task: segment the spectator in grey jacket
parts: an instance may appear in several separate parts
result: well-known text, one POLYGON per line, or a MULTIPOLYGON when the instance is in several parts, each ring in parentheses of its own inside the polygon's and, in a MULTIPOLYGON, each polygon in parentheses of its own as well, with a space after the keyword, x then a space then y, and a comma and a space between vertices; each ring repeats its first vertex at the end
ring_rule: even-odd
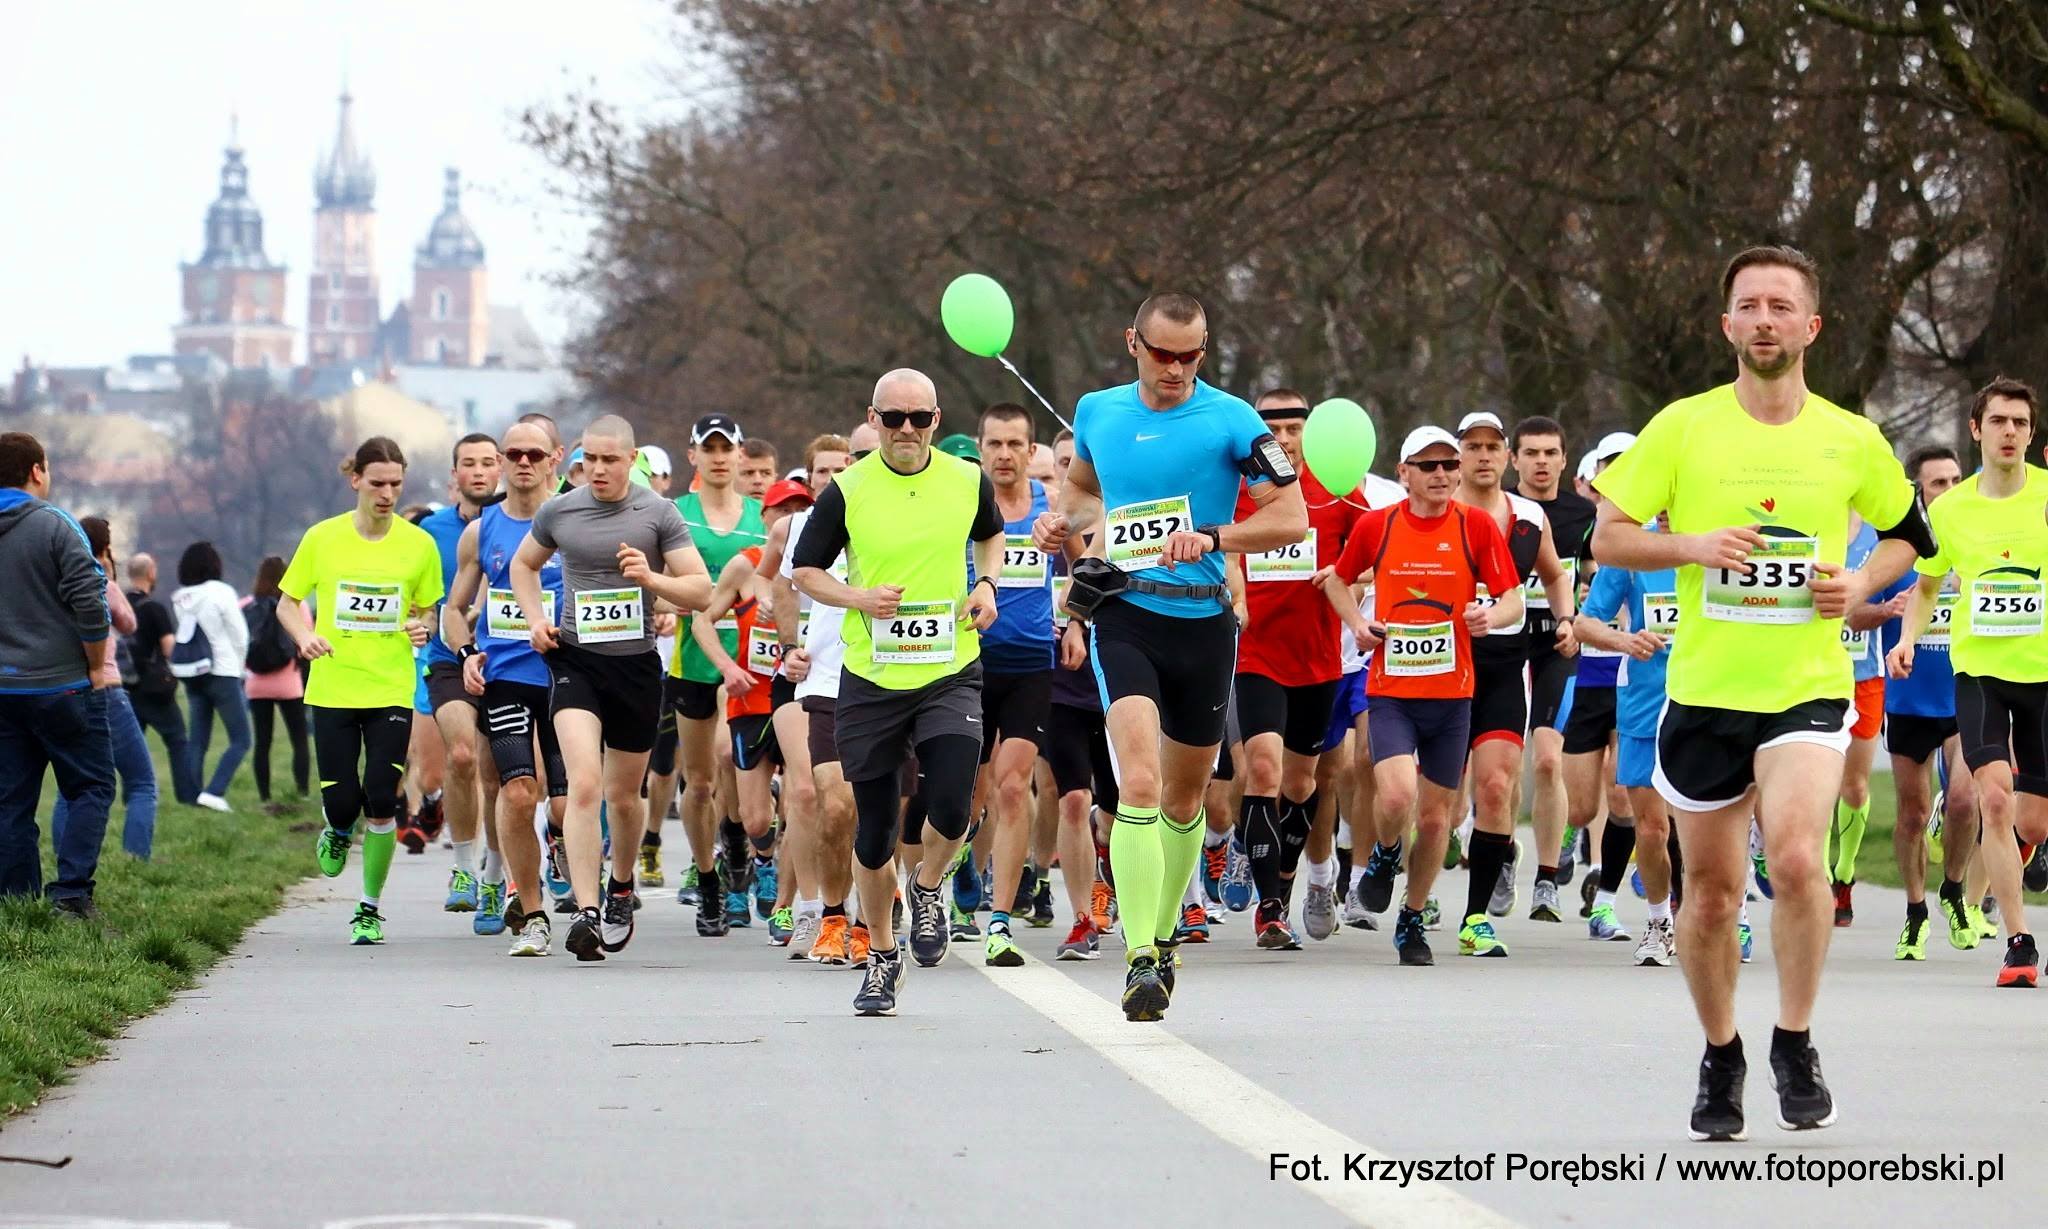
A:
POLYGON ((178 576, 181 587, 171 601, 177 624, 172 673, 185 680, 189 713, 189 747, 195 774, 208 782, 197 799, 198 805, 224 813, 232 810, 224 797, 237 768, 251 747, 251 732, 243 681, 249 634, 234 589, 221 579, 224 566, 213 544, 201 541, 190 545, 179 559, 178 576), (217 713, 230 739, 209 780, 204 767, 213 721, 217 713))
POLYGON ((43 890, 37 811, 45 772, 53 769, 70 816, 57 846, 57 878, 47 886, 51 902, 63 915, 95 920, 94 877, 115 788, 103 667, 112 647, 105 575, 94 560, 81 527, 64 511, 46 502, 51 475, 43 447, 31 434, 0 433, 0 575, 7 583, 6 618, 0 618, 0 896, 37 894, 43 890))

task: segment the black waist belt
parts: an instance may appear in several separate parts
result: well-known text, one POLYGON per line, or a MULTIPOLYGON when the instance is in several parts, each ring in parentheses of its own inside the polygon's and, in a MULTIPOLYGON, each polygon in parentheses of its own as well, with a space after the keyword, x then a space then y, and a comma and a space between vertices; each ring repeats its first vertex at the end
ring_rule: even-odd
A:
POLYGON ((1159 583, 1131 576, 1124 584, 1124 591, 1140 593, 1166 598, 1212 599, 1226 597, 1229 586, 1222 584, 1181 585, 1159 583))

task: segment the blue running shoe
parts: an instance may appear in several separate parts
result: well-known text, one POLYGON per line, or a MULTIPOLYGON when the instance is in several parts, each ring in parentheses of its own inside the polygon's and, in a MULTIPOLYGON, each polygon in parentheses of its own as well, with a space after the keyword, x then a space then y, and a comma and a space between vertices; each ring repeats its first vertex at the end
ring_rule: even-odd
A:
POLYGON ((1758 890, 1766 900, 1774 899, 1774 893, 1769 874, 1764 853, 1760 850, 1752 853, 1752 861, 1756 886, 1758 890))
POLYGON ((505 914, 506 904, 506 887, 504 883, 482 882, 480 886, 478 907, 473 918, 473 933, 483 936, 495 936, 503 933, 507 927, 505 914))
POLYGON ((726 893, 726 916, 729 927, 750 927, 752 922, 748 893, 740 891, 731 891, 726 893))
POLYGON ((572 887, 566 876, 567 853, 564 836, 550 834, 548 855, 545 862, 544 873, 548 892, 552 898, 559 901, 570 896, 572 887))
POLYGON ((1237 835, 1234 832, 1227 845, 1226 866, 1221 881, 1221 898, 1228 911, 1241 913, 1250 908, 1255 895, 1249 859, 1237 835))
POLYGON ((1738 924, 1738 935, 1740 950, 1740 958, 1742 963, 1748 963, 1752 961, 1753 945, 1753 931, 1749 923, 1744 922, 1738 924))
POLYGON ((951 868, 954 904, 961 909, 971 913, 978 909, 983 899, 981 878, 973 869, 971 847, 964 845, 956 855, 951 868))
POLYGON ((1639 869, 1633 869, 1631 873, 1630 881, 1633 892, 1640 899, 1646 899, 1646 890, 1639 869))
POLYGON ((479 907, 479 886, 475 874, 458 868, 451 871, 447 896, 444 902, 444 912, 475 912, 479 907))
POLYGON ((1375 842, 1368 856, 1356 893, 1365 910, 1374 914, 1384 913, 1391 906, 1394 885, 1400 862, 1400 845, 1386 847, 1375 842))
POLYGON ((756 863, 752 891, 755 910, 762 919, 768 919, 775 911, 778 888, 778 869, 773 861, 764 864, 756 863))

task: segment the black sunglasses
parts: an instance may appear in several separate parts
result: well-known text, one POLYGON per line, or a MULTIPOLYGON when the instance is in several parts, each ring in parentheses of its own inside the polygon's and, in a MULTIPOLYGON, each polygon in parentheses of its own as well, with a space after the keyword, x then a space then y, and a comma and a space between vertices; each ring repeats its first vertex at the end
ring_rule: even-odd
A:
POLYGON ((1163 365, 1179 364, 1191 366, 1198 362, 1206 352, 1207 338, 1205 334, 1202 344, 1193 350, 1182 352, 1171 351, 1154 345, 1144 338, 1142 332, 1133 327, 1133 333, 1141 347, 1146 350, 1155 361, 1163 365))
POLYGON ((1457 458, 1445 458, 1442 459, 1417 460, 1406 462, 1410 467, 1424 473, 1444 472, 1456 469, 1460 463, 1457 458))
POLYGON ((883 427, 892 430, 899 430, 907 423, 916 430, 923 430, 930 428, 938 418, 938 410, 876 410, 876 414, 883 427))
POLYGON ((512 448, 504 450, 504 456, 509 460, 516 463, 523 462, 534 465, 538 465, 552 457, 548 450, 512 448))

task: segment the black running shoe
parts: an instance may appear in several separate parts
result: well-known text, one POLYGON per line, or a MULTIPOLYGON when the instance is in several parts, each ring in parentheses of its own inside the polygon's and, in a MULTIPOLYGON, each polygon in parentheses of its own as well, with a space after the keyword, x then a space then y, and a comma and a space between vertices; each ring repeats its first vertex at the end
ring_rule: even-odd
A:
POLYGON ((1149 956, 1141 956, 1130 962, 1121 1002, 1128 1022, 1151 1022, 1161 1020, 1169 1002, 1169 996, 1161 977, 1157 960, 1149 956))
POLYGON ((887 952, 870 952, 864 972, 863 981, 854 1001, 856 1013, 862 1016, 892 1016, 896 1013, 897 997, 904 971, 900 948, 887 952))
POLYGON ((1361 905, 1370 913, 1383 913, 1390 907, 1395 879, 1399 867, 1400 851, 1398 844, 1390 849, 1375 843, 1366 863, 1364 875, 1356 889, 1361 905))
POLYGON ((1709 1056, 1702 1059, 1699 1071, 1699 1089, 1690 1119, 1689 1138, 1697 1142, 1737 1142, 1747 1139, 1741 1096, 1746 1076, 1746 1061, 1739 1057, 1729 1062, 1717 1063, 1709 1056))
POLYGON ((1397 918, 1393 939, 1403 965, 1416 967, 1433 966, 1433 955, 1425 935, 1423 913, 1403 907, 1397 918))
POLYGON ((1041 873, 1038 879, 1035 891, 1031 899, 1031 905, 1028 921, 1033 928, 1045 928, 1051 926, 1057 918, 1056 909, 1053 897, 1049 873, 1041 873))
POLYGON ((725 907, 724 891, 705 891, 700 884, 700 891, 695 922, 697 934, 701 937, 725 937, 729 932, 730 926, 725 907))
POLYGON ((1175 989, 1177 968, 1179 963, 1177 942, 1171 943, 1163 942, 1156 945, 1158 953, 1158 969, 1161 982, 1169 1001, 1175 989))
POLYGON ((1817 1050, 1808 1045, 1795 1052, 1787 1052, 1774 1045, 1770 1058, 1773 1085, 1779 1096, 1778 1124, 1782 1129, 1795 1131, 1820 1129, 1832 1125, 1836 1119, 1835 1104, 1822 1076, 1817 1050))
POLYGON ((2027 891, 2038 892, 2048 891, 2048 841, 2035 846, 2031 856, 2025 864, 2023 870, 2023 885, 2027 891))
POLYGON ((936 888, 924 888, 915 881, 916 869, 913 868, 908 892, 911 915, 909 941, 913 958, 920 967, 935 967, 943 961, 950 947, 951 931, 941 890, 936 888))
POLYGON ((601 961, 605 959, 603 947, 601 918, 596 908, 581 910, 568 930, 565 945, 581 962, 601 961))

